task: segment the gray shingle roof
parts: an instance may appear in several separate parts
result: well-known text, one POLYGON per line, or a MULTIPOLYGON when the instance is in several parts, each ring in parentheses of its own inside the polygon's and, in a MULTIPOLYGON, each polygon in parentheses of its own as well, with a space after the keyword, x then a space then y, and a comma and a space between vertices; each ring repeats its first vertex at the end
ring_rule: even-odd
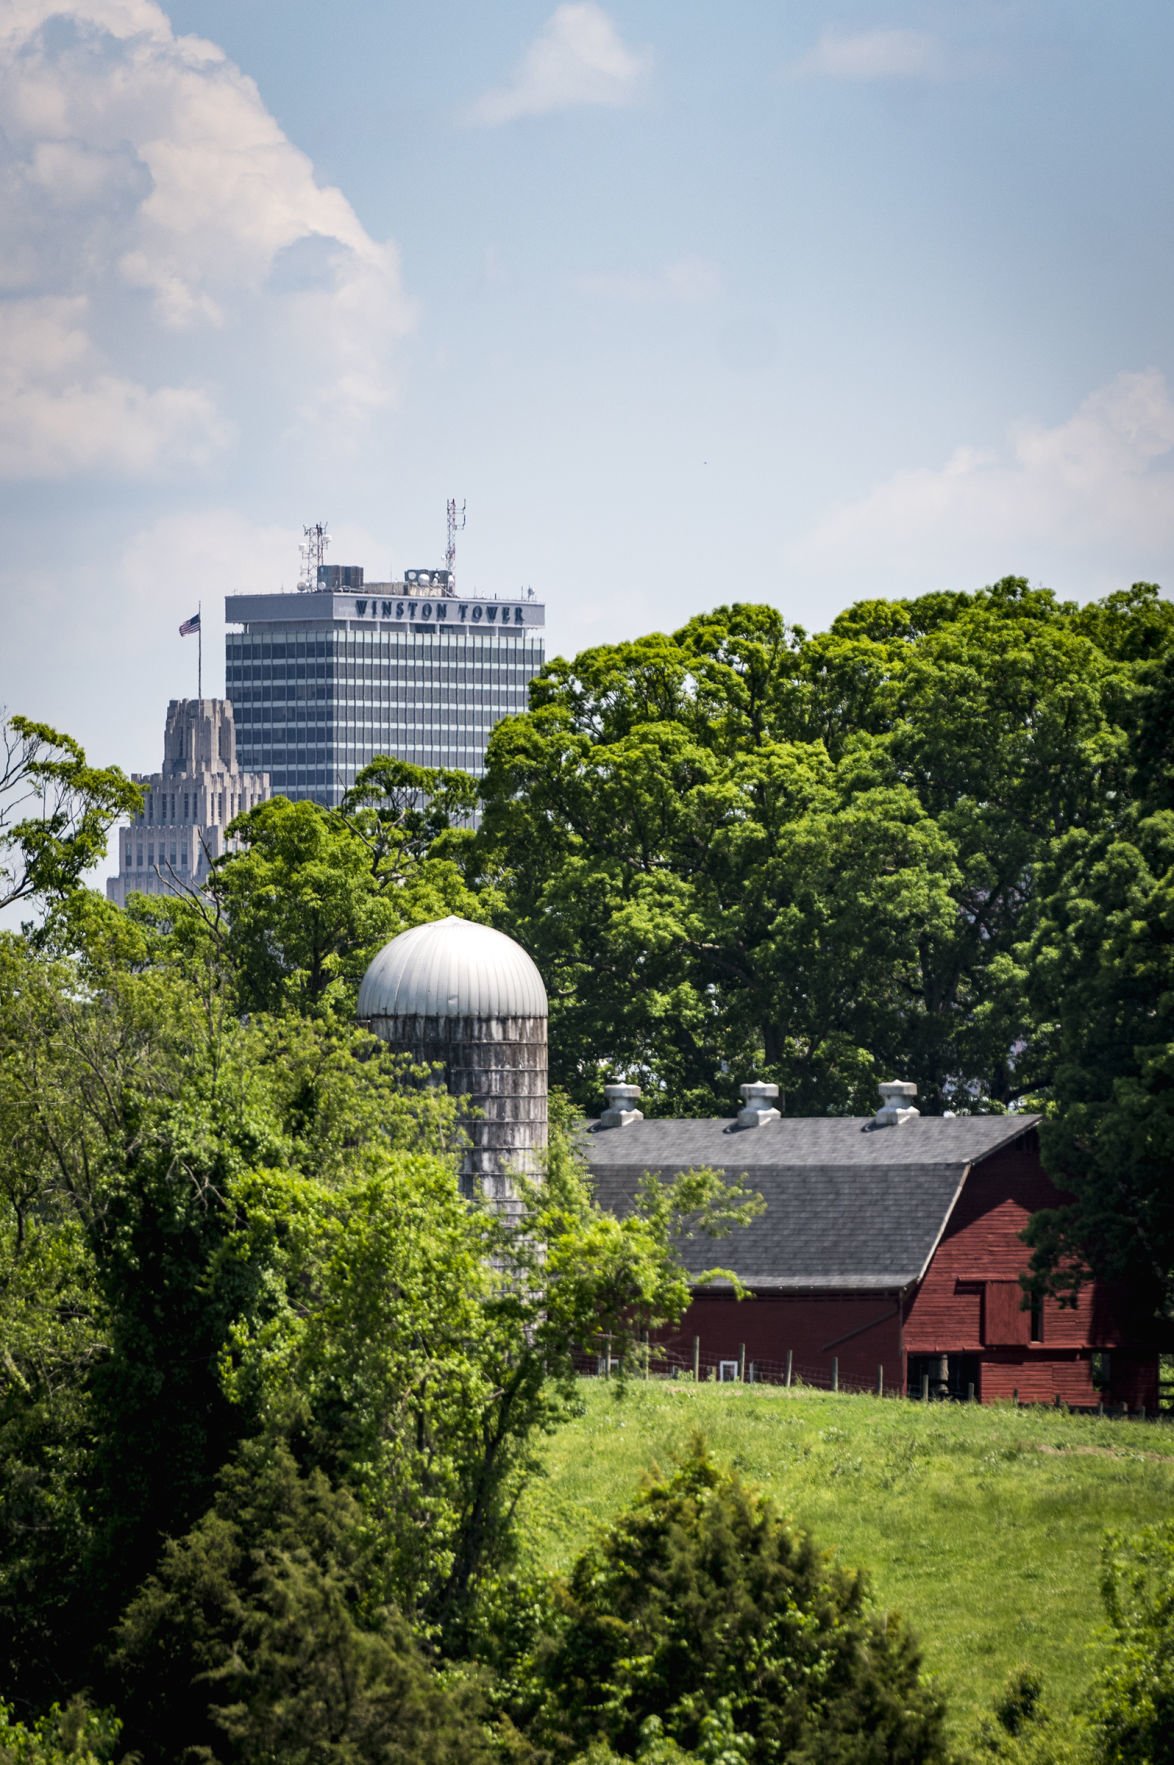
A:
POLYGON ((685 1266, 694 1273, 714 1264, 733 1268, 748 1286, 764 1290, 862 1288, 894 1290, 920 1278, 944 1228, 969 1167, 1036 1126, 1039 1116, 925 1117, 886 1129, 873 1129, 870 1118, 787 1118, 743 1131, 722 1120, 649 1120, 610 1130, 589 1123, 582 1139, 600 1204, 622 1215, 629 1210, 644 1172, 667 1175, 707 1165, 759 1192, 767 1205, 758 1219, 721 1240, 698 1239, 681 1246, 685 1266))

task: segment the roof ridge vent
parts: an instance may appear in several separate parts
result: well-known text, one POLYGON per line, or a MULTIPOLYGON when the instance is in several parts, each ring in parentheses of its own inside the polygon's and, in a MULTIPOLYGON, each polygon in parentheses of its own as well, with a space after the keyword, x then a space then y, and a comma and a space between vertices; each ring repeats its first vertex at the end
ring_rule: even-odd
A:
POLYGON ((779 1094, 778 1084, 760 1081, 753 1081, 739 1087, 744 1103, 737 1116, 738 1127, 755 1128, 769 1122, 781 1119, 780 1111, 773 1105, 779 1094))
POLYGON ((642 1095, 640 1087, 632 1084, 613 1082, 605 1085, 604 1090, 606 1105, 599 1122, 600 1128, 622 1128, 644 1119, 643 1113, 635 1105, 642 1095))
POLYGON ((878 1127, 899 1126, 912 1119, 919 1119, 921 1112, 910 1104, 903 1104, 902 1099, 911 1099, 917 1095, 917 1085, 911 1082, 893 1080, 881 1083, 878 1087, 882 1101, 873 1118, 873 1126, 878 1127))

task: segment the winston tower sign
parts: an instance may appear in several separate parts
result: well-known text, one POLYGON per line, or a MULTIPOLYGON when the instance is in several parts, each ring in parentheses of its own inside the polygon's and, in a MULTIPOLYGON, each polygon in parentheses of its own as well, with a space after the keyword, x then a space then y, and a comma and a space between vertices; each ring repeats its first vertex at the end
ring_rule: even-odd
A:
POLYGON ((270 775, 273 793, 336 806, 361 768, 380 752, 421 765, 481 772, 490 730, 501 718, 527 709, 529 681, 543 664, 544 605, 530 595, 504 599, 454 594, 446 572, 405 572, 405 581, 365 584, 359 567, 318 565, 316 585, 293 593, 228 595, 226 599, 226 692, 234 707, 241 764, 270 775))

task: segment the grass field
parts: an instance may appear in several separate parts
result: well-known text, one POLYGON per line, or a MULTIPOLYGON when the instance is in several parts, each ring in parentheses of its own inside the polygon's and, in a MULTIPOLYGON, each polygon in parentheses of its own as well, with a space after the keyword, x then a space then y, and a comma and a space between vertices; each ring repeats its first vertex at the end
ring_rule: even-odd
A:
POLYGON ((547 1477, 533 1483, 522 1514, 527 1549, 546 1568, 566 1568, 597 1528, 633 1499, 648 1468, 667 1469, 693 1431, 701 1429, 715 1453, 772 1494, 778 1505, 846 1564, 868 1569, 878 1601, 907 1615, 919 1636, 926 1665, 948 1698, 954 1730, 961 1737, 990 1705, 1013 1668, 1028 1662, 1043 1674, 1050 1703, 1071 1709, 1086 1684, 1103 1618, 1099 1589, 1099 1552, 1105 1529, 1128 1530, 1174 1513, 1174 1427, 1108 1421, 1051 1411, 919 1403, 808 1390, 659 1381, 632 1383, 618 1399, 615 1384, 584 1380, 585 1414, 553 1436, 546 1448, 547 1477))

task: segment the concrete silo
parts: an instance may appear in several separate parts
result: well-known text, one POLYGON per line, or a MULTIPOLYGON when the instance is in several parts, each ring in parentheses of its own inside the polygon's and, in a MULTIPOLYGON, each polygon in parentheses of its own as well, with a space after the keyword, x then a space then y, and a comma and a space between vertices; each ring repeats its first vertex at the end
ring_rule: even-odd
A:
POLYGON ((547 1137, 547 997, 539 970, 518 943, 492 928, 454 916, 408 929, 389 942, 370 964, 360 986, 357 1015, 361 1024, 398 1051, 441 1069, 449 1093, 468 1098, 471 1113, 460 1121, 471 1142, 461 1164, 462 1189, 470 1196, 480 1190, 498 1204, 508 1204, 510 1171, 534 1172, 547 1137))

